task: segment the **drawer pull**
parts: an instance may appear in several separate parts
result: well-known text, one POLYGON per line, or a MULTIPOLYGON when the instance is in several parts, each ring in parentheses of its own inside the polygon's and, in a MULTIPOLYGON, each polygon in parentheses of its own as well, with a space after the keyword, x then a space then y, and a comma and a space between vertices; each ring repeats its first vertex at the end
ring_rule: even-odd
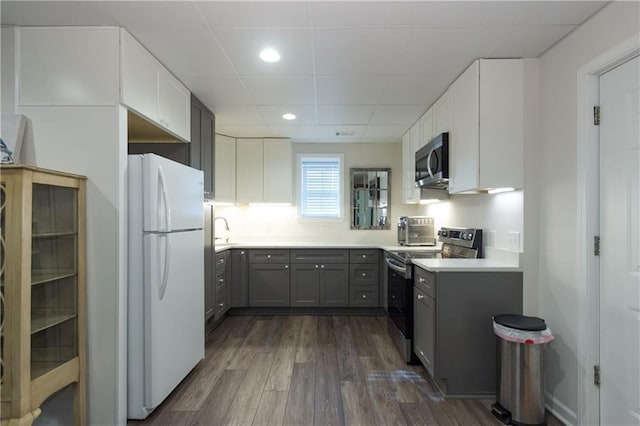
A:
POLYGON ((241 255, 245 255, 245 251, 241 251, 240 253, 241 255))
POLYGON ((222 258, 218 260, 218 264, 224 264, 225 261, 224 258, 222 258))
POLYGON ((219 303, 218 306, 222 308, 223 306, 224 308, 224 303, 219 303))
POLYGON ((319 267, 319 265, 315 265, 315 269, 318 269, 319 267))
POLYGON ((417 297, 418 300, 420 300, 424 299, 425 296, 423 295, 418 294, 417 297))
POLYGON ((325 265, 321 265, 320 268, 323 269, 325 268, 325 265))
POLYGON ((219 280, 218 278, 218 282, 222 284, 224 283, 224 279, 222 278, 220 278, 219 280))
POLYGON ((423 277, 419 277, 419 282, 421 283, 425 283, 426 281, 423 277))
POLYGON ((365 295, 364 293, 362 296, 362 299, 366 299, 367 297, 366 293, 365 295))
POLYGON ((269 253, 266 257, 268 258, 266 259, 270 259, 271 257, 271 256, 269 253))
POLYGON ((284 269, 288 269, 289 267, 289 265, 284 265, 284 269))
POLYGON ((366 259, 367 255, 366 257, 366 254, 363 254, 362 257, 364 259, 366 259))

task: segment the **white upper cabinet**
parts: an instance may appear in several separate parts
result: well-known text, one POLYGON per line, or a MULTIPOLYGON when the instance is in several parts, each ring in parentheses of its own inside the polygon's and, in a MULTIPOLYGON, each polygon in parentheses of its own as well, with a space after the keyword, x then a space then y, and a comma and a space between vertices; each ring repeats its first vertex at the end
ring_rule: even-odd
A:
POLYGON ((181 83, 136 40, 127 31, 121 29, 121 95, 122 103, 141 115, 158 124, 170 132, 186 141, 190 141, 190 91, 181 83))
POLYGON ((292 197, 292 147, 289 139, 260 139, 249 138, 245 139, 237 139, 236 148, 236 201, 240 203, 291 203, 292 197))
POLYGON ((433 136, 436 136, 442 133, 451 131, 453 120, 453 114, 451 96, 451 91, 447 90, 433 105, 431 109, 433 110, 433 136))
POLYGON ((87 28, 83 27, 23 27, 18 29, 17 53, 18 106, 98 106, 115 105, 119 102, 118 39, 118 29, 106 27, 87 28))
POLYGON ((410 163, 410 159, 413 155, 414 160, 412 164, 415 164, 415 160, 411 138, 411 130, 408 130, 404 135, 402 139, 402 197, 404 203, 412 203, 417 201, 413 197, 414 171, 410 163))
POLYGON ((291 203, 292 199, 292 149, 290 139, 264 139, 264 201, 272 203, 291 203))
POLYGON ((450 170, 449 193, 471 192, 503 187, 522 188, 523 178, 524 102, 524 60, 514 59, 488 59, 475 61, 453 84, 448 91, 452 99, 452 127, 450 133, 450 170))
POLYGON ((215 139, 215 200, 223 202, 236 202, 236 139, 231 137, 216 134, 215 139))
POLYGON ((416 148, 416 150, 420 149, 427 143, 435 136, 434 132, 433 117, 433 109, 429 108, 425 114, 421 117, 421 121, 422 137, 420 144, 416 148))

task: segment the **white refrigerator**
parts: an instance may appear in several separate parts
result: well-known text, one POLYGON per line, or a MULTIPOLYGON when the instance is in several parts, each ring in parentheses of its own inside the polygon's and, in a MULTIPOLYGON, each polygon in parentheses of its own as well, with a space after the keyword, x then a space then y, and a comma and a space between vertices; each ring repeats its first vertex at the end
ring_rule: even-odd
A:
POLYGON ((129 155, 127 172, 128 186, 128 338, 127 377, 128 419, 145 419, 167 396, 204 356, 204 193, 202 172, 153 154, 129 155))

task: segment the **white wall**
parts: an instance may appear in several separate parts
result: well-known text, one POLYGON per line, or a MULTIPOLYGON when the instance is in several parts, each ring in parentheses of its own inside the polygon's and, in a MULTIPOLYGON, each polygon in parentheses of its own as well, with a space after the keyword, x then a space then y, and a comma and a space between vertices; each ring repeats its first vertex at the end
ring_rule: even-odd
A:
POLYGON ((15 77, 14 73, 15 63, 14 58, 15 50, 14 46, 15 40, 15 28, 9 27, 0 29, 0 37, 2 57, 0 64, 1 65, 0 72, 1 89, 0 110, 2 114, 11 114, 15 113, 15 92, 14 87, 15 77))
MULTIPOLYGON (((294 203, 290 206, 216 206, 215 215, 226 217, 229 221, 231 241, 290 241, 307 242, 311 241, 376 243, 395 244, 397 237, 395 226, 398 216, 417 214, 417 205, 402 205, 401 143, 350 144, 311 144, 293 143, 292 148, 293 154, 292 169, 296 175, 296 158, 299 153, 324 153, 344 155, 344 205, 345 219, 340 221, 318 221, 300 220, 297 216, 297 178, 294 179, 294 203), (349 170, 353 167, 370 167, 391 168, 391 189, 390 230, 351 230, 349 219, 350 200, 348 190, 350 179, 349 170)), ((226 236, 221 221, 216 221, 216 236, 226 236)))
POLYGON ((577 78, 579 69, 618 44, 632 37, 640 38, 640 2, 613 2, 551 49, 540 58, 541 92, 541 122, 540 159, 537 166, 537 178, 539 185, 539 255, 540 315, 546 319, 556 338, 546 351, 546 360, 548 404, 567 421, 573 424, 582 424, 583 413, 578 412, 579 377, 592 370, 592 366, 580 364, 578 340, 580 307, 575 302, 582 299, 585 283, 578 283, 576 234, 579 217, 577 193, 577 154, 583 147, 577 137, 577 111, 578 107, 577 78))
MULTIPOLYGON (((126 359, 124 355, 124 317, 120 320, 125 305, 126 279, 126 213, 124 209, 126 148, 126 115, 117 103, 117 90, 111 106, 18 106, 15 113, 24 114, 28 119, 21 159, 28 164, 87 176, 86 206, 87 232, 86 236, 87 350, 87 377, 88 423, 96 425, 125 424, 126 405, 122 404, 126 393, 126 359)), ((70 404, 68 392, 63 392, 43 404, 43 415, 38 421, 42 424, 64 424, 68 421, 70 404)), ((10 51, 2 50, 2 65, 15 62, 10 51)), ((74 30, 75 40, 84 40, 84 30, 74 30)), ((93 52, 101 58, 109 53, 103 49, 97 49, 93 52)), ((4 74, 1 86, 13 88, 13 82, 5 83, 4 74)), ((112 29, 114 40, 117 47, 118 30, 112 29)), ((47 72, 47 63, 42 63, 42 71, 47 72)), ((114 53, 112 62, 119 58, 114 53)), ((103 33, 106 27, 99 27, 103 33)), ((80 60, 90 60, 83 56, 80 60)), ((21 77, 18 70, 16 78, 21 77)))

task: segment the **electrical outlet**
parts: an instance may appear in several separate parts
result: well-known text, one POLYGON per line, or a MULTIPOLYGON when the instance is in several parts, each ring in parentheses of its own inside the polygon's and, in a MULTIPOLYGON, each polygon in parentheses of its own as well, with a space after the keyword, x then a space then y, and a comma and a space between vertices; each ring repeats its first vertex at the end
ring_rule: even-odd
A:
POLYGON ((520 249, 520 233, 518 232, 508 232, 508 240, 509 250, 515 251, 519 251, 520 249))
POLYGON ((488 238, 487 245, 493 247, 497 246, 496 245, 496 231, 494 230, 490 230, 488 233, 488 238))

